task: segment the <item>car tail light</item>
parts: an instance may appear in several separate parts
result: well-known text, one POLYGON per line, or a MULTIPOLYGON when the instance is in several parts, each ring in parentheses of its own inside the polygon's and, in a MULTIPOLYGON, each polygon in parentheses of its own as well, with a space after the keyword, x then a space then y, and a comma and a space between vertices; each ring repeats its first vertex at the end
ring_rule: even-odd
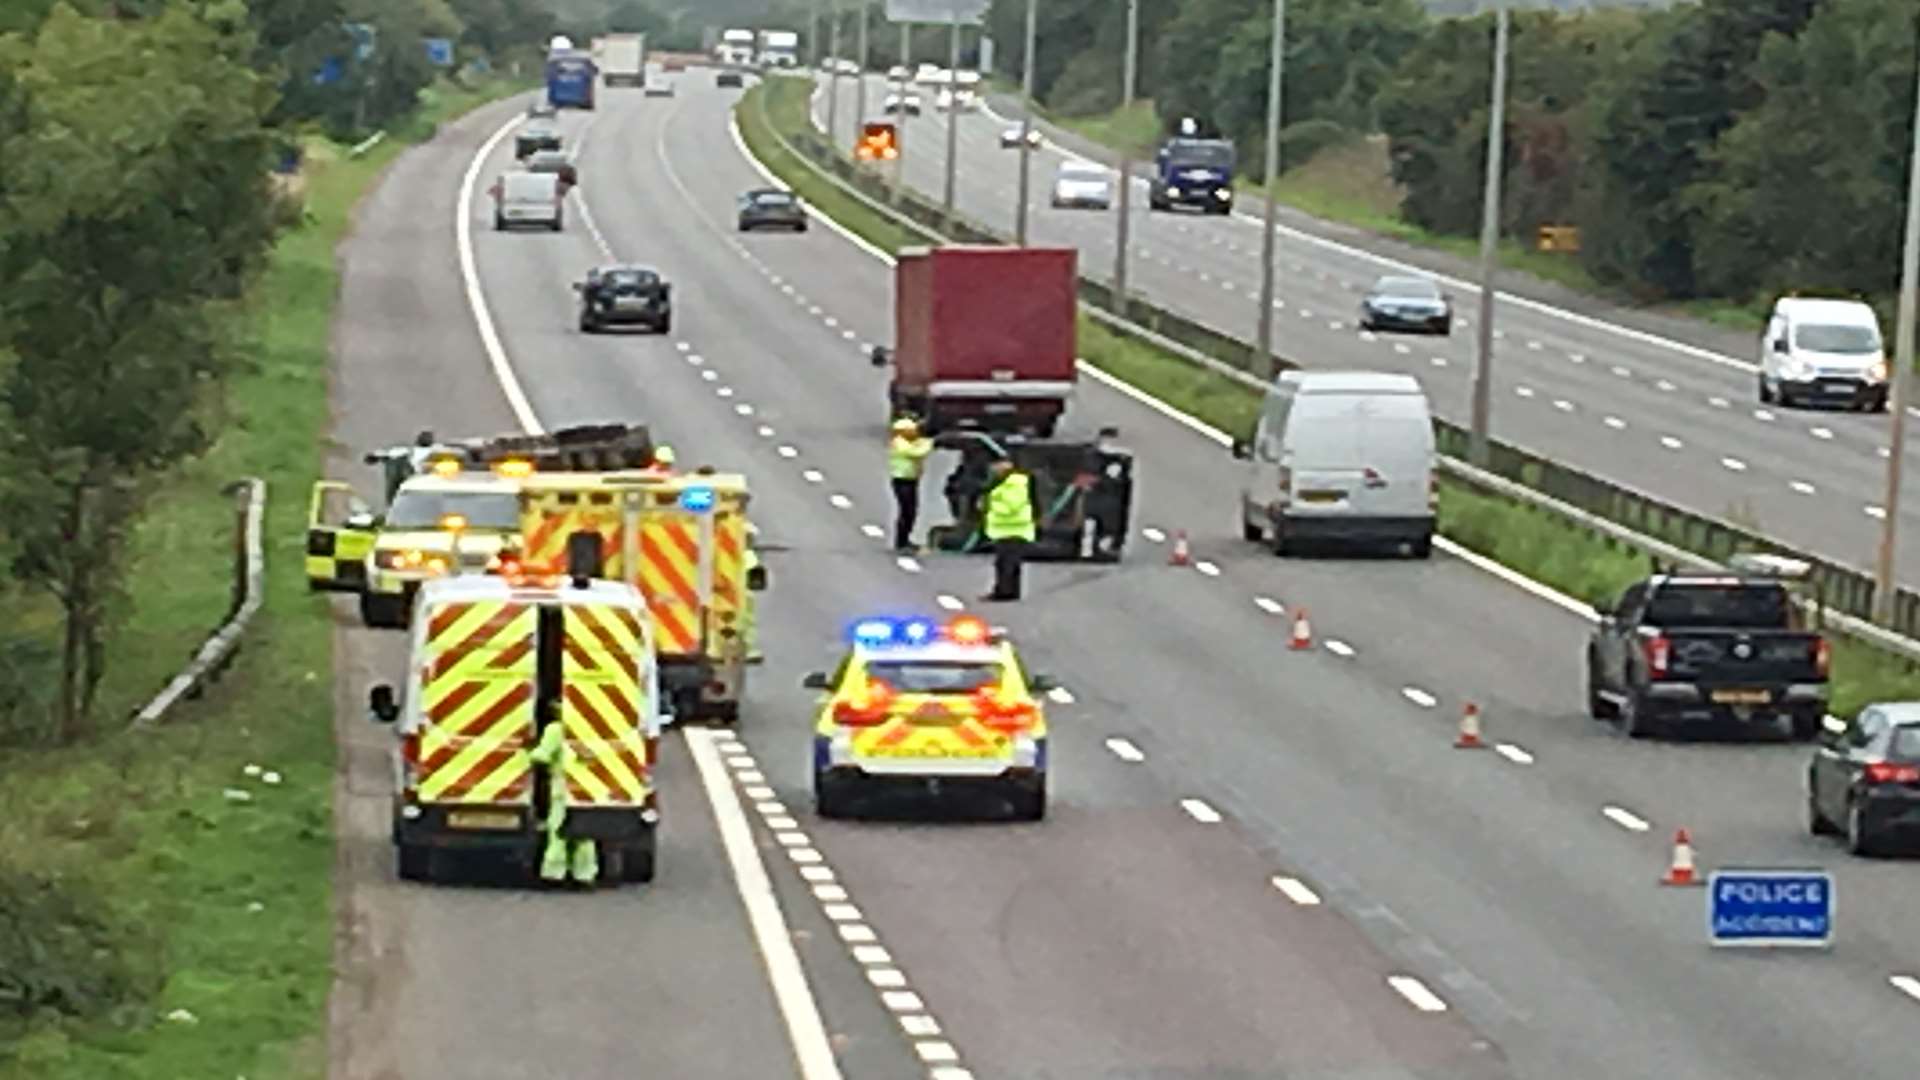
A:
POLYGON ((1864 767, 1863 778, 1868 784, 1887 784, 1920 783, 1920 765, 1903 763, 1877 762, 1868 764, 1864 767))
POLYGON ((1814 654, 1814 663, 1817 674, 1823 678, 1829 677, 1831 668, 1831 643, 1825 639, 1816 639, 1814 654))
POLYGON ((1669 670, 1671 655, 1671 642, 1663 635, 1654 635, 1644 640, 1643 645, 1650 676, 1658 678, 1666 676, 1669 670))
POLYGON ((864 690, 852 697, 835 702, 833 713, 835 722, 841 726, 862 727, 874 726, 885 720, 893 703, 894 693, 890 685, 881 680, 869 680, 864 690))

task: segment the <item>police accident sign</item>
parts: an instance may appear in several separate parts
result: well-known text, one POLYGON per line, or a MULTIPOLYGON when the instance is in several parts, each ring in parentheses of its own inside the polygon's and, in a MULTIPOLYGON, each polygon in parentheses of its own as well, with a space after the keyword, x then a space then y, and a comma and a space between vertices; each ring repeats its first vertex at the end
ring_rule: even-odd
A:
POLYGON ((1711 872, 1708 883, 1708 932, 1714 946, 1779 947, 1830 947, 1832 939, 1835 898, 1831 873, 1819 870, 1728 869, 1711 872))

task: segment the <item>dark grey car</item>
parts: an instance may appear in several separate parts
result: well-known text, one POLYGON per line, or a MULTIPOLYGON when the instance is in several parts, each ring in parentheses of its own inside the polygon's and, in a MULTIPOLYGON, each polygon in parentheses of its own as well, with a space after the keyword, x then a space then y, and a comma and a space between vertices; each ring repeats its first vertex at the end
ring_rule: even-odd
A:
POLYGON ((1392 276, 1378 279, 1362 301, 1360 323, 1361 329, 1378 331, 1450 334, 1452 319, 1451 300, 1431 281, 1420 277, 1392 276))
POLYGON ((582 333, 596 333, 610 325, 637 325, 662 334, 670 332, 672 315, 671 285, 651 267, 630 265, 615 265, 590 270, 584 282, 576 283, 573 287, 581 296, 579 327, 582 333))
POLYGON ((1868 705, 1848 724, 1826 727, 1807 774, 1808 828, 1816 835, 1839 835, 1850 852, 1860 855, 1880 854, 1891 842, 1920 840, 1920 702, 1887 702, 1868 705))
POLYGON ((784 228, 802 232, 807 231, 808 221, 806 211, 797 196, 790 192, 777 189, 757 189, 744 194, 739 198, 738 230, 744 232, 763 227, 784 228))

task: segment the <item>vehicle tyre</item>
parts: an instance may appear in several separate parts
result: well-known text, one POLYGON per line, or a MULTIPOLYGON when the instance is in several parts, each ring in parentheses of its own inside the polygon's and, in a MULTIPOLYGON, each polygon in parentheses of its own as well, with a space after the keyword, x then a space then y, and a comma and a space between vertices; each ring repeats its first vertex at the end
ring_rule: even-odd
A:
POLYGON ((1654 720, 1649 716, 1639 695, 1629 692, 1617 710, 1618 719, 1623 732, 1631 738, 1644 739, 1654 734, 1656 725, 1654 720))
POLYGON ((1047 791, 1046 774, 1042 773, 1029 780, 1016 781, 1008 794, 1014 819, 1034 823, 1045 819, 1047 805, 1047 791))
POLYGON ((590 317, 583 314, 579 321, 579 329, 581 333, 590 334, 597 333, 600 328, 597 322, 590 317))
POLYGON ((407 610, 404 597, 391 597, 363 591, 360 595, 360 611, 363 622, 370 628, 405 629, 407 621, 407 610))
POLYGON ((646 829, 640 838, 621 850, 621 880, 630 883, 650 883, 655 879, 657 858, 654 829, 646 829))
POLYGON ((1053 437, 1056 431, 1058 422, 1058 418, 1050 418, 1036 425, 1037 438, 1048 439, 1053 437))
POLYGON ((1758 400, 1763 404, 1775 404, 1775 396, 1770 389, 1765 374, 1757 375, 1758 389, 1758 400))
POLYGON ((495 231, 505 231, 507 228, 507 223, 503 216, 496 215, 494 222, 494 227, 495 231))
POLYGON ((1819 711, 1806 710, 1790 714, 1790 732, 1793 739, 1802 742, 1808 742, 1817 737, 1822 730, 1823 716, 1819 711))
POLYGON ((1266 531, 1264 527, 1247 516, 1244 507, 1241 513, 1242 534, 1245 541, 1258 543, 1266 541, 1266 531))
POLYGON ((752 231, 752 227, 747 222, 740 222, 737 227, 737 232, 746 233, 752 231))
POLYGON ((556 216, 550 227, 552 231, 558 233, 564 230, 564 216, 556 216))
POLYGON ((813 783, 816 813, 824 819, 841 819, 849 817, 852 799, 851 784, 834 780, 816 771, 813 783))
POLYGON ((1618 708, 1602 696, 1595 655, 1590 650, 1587 655, 1586 664, 1586 688, 1588 714, 1593 719, 1602 721, 1614 719, 1618 716, 1618 708))
POLYGON ((1874 396, 1868 407, 1869 411, 1876 413, 1887 413, 1889 406, 1889 391, 1884 389, 1874 396))
POLYGON ((1857 799, 1849 799, 1845 834, 1846 849, 1853 855, 1867 857, 1878 853, 1877 838, 1867 827, 1862 810, 1857 799))
POLYGON ((1817 791, 1810 773, 1807 801, 1807 821, 1809 832, 1815 836, 1829 836, 1838 834, 1840 830, 1829 820, 1820 809, 1817 791))
POLYGON ((401 880, 413 882, 431 882, 433 878, 433 849, 423 845, 403 844, 398 845, 396 849, 397 874, 401 880))
POLYGON ((1431 558, 1432 548, 1432 533, 1428 532, 1418 537, 1409 544, 1409 557, 1418 560, 1425 560, 1431 558))
POLYGON ((1450 336, 1452 323, 1450 319, 1445 319, 1440 324, 1436 331, 1439 336, 1450 336))
POLYGON ((662 335, 671 333, 672 319, 670 315, 659 320, 656 325, 655 329, 662 335))
POLYGON ((1279 557, 1289 557, 1294 553, 1295 547, 1286 534, 1286 529, 1284 521, 1275 521, 1270 536, 1270 545, 1274 554, 1279 557))
POLYGON ((795 226, 795 232, 804 233, 808 231, 808 223, 803 221, 799 223, 795 226))

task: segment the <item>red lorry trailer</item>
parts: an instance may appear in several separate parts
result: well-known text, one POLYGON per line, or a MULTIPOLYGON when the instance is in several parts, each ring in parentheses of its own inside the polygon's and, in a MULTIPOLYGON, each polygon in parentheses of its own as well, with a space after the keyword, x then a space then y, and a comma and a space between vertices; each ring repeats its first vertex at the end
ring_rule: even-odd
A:
POLYGON ((957 428, 1002 431, 1028 431, 1050 437, 1074 389, 1076 377, 1077 254, 1074 249, 957 245, 901 250, 897 259, 895 308, 896 342, 889 395, 894 415, 915 415, 928 435, 957 428))

